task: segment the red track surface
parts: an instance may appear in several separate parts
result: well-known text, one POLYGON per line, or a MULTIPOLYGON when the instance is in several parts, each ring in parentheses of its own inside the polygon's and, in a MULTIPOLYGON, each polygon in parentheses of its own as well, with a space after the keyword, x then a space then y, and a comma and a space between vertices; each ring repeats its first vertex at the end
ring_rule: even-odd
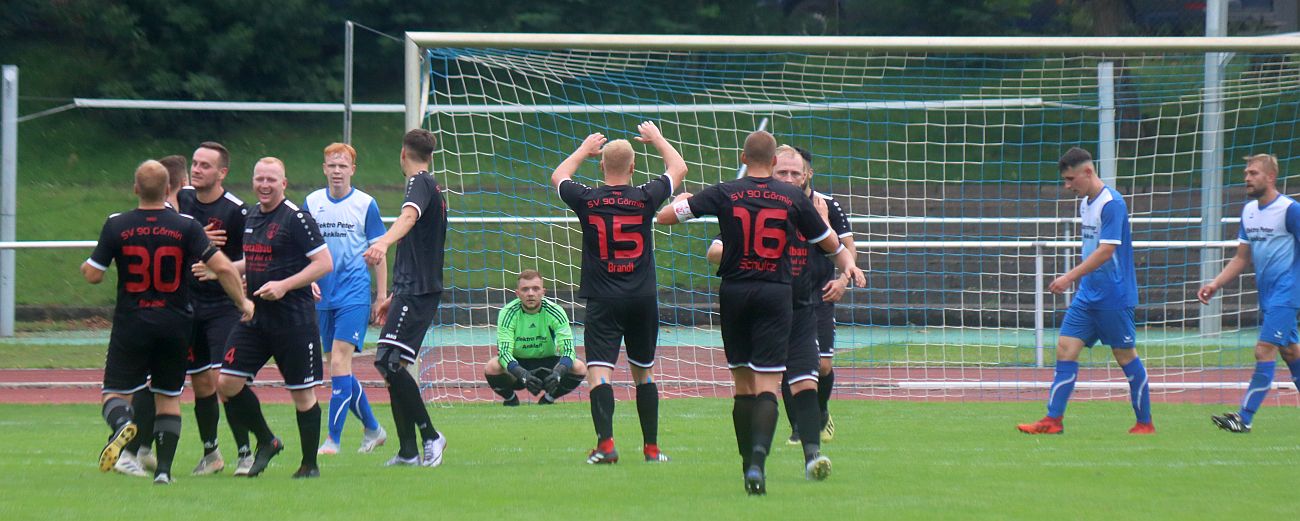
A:
MULTIPOLYGON (((1043 386, 1051 380, 1051 368, 895 368, 837 368, 837 398, 852 398, 939 401, 982 401, 1043 400, 1046 392, 1042 387, 1018 388, 999 388, 998 384, 1009 382, 1036 382, 1043 386), (959 389, 909 388, 899 383, 905 381, 927 380, 947 383, 970 382, 976 387, 959 389)), ((97 403, 100 399, 101 369, 42 370, 0 370, 0 403, 97 403)), ((1162 391, 1159 384, 1244 383, 1250 378, 1251 369, 1217 369, 1175 372, 1153 369, 1150 373, 1154 401, 1168 403, 1235 403, 1241 397, 1242 389, 1205 389, 1162 391)), ((657 369, 661 391, 668 397, 699 396, 730 396, 730 391, 724 387, 698 384, 698 380, 724 382, 731 380, 723 367, 703 366, 696 362, 671 355, 660 359, 657 369), (690 374, 695 383, 686 383, 681 374, 690 374)), ((426 398, 450 401, 496 399, 489 389, 478 383, 481 366, 467 363, 445 363, 433 372, 439 378, 449 378, 473 385, 445 386, 426 392, 426 398)), ((261 371, 255 388, 264 402, 288 403, 289 393, 278 385, 281 379, 273 365, 261 371)), ((371 401, 387 402, 389 398, 368 358, 355 363, 356 376, 365 383, 371 401)), ((1113 384, 1124 381, 1117 368, 1105 369, 1084 369, 1079 376, 1079 383, 1106 381, 1113 384)), ((1127 389, 1081 389, 1076 390, 1076 398, 1127 400, 1127 389)), ((1300 398, 1294 390, 1284 389, 1270 393, 1269 404, 1300 405, 1300 398)), ((616 386, 616 396, 624 400, 633 399, 631 386, 616 386)), ((585 386, 565 400, 586 401, 585 386)), ((1276 382, 1288 382, 1291 376, 1285 371, 1278 371, 1276 382)), ((625 370, 619 369, 615 379, 627 379, 625 370)), ((327 390, 317 390, 321 399, 327 399, 327 390)), ((184 399, 193 400, 188 387, 184 399)))

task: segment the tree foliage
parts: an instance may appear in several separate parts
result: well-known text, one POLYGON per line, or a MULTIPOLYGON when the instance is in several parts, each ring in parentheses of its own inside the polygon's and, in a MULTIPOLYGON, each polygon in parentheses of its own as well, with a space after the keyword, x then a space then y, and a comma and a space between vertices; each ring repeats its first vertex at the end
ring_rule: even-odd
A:
MULTIPOLYGON (((606 0, 214 0, 206 2, 178 2, 174 0, 8 0, 0 18, 0 41, 39 45, 44 41, 95 63, 94 93, 81 89, 75 94, 133 98, 317 101, 341 99, 344 21, 352 20, 393 36, 408 30, 486 32, 521 32, 669 34, 998 35, 1043 32, 1051 34, 1124 34, 1133 32, 1131 0, 910 0, 902 3, 873 0, 670 0, 610 2, 606 0)), ((359 31, 356 41, 356 75, 362 100, 367 92, 391 98, 400 86, 401 43, 359 31)))

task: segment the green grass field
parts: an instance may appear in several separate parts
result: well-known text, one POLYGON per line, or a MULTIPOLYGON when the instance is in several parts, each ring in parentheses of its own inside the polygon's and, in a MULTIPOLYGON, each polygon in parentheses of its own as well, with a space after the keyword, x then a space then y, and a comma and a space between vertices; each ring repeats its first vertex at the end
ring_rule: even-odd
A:
MULTIPOLYGON (((161 489, 142 479, 98 472, 95 459, 107 433, 96 406, 0 406, 0 470, 7 478, 0 506, 4 519, 161 519, 203 513, 254 519, 395 519, 415 516, 442 519, 572 519, 585 516, 613 519, 865 519, 997 519, 1020 518, 1100 519, 1202 519, 1290 515, 1294 456, 1300 447, 1293 435, 1300 411, 1289 407, 1267 408, 1250 435, 1231 435, 1214 430, 1205 416, 1223 407, 1156 404, 1157 436, 1130 437, 1131 411, 1122 403, 1073 403, 1065 436, 1031 437, 1016 433, 1012 425, 1041 415, 1039 403, 927 403, 840 401, 832 404, 839 434, 825 449, 834 462, 832 478, 820 483, 804 481, 799 450, 778 440, 769 463, 769 496, 749 499, 743 492, 727 400, 681 399, 662 403, 661 445, 675 460, 662 466, 638 461, 639 431, 631 403, 622 403, 616 415, 616 431, 625 460, 614 466, 593 467, 582 463, 593 437, 586 403, 507 409, 492 405, 433 407, 431 416, 450 441, 445 464, 437 469, 381 467, 395 447, 364 456, 348 450, 322 461, 322 478, 308 483, 288 479, 297 465, 298 441, 288 405, 267 406, 272 426, 289 447, 263 476, 251 481, 223 475, 199 478, 186 475, 200 455, 191 418, 186 417, 175 485, 161 489)), ((343 442, 349 450, 360 439, 354 418, 343 442)), ((388 424, 389 412, 382 406, 375 412, 388 424)), ((777 435, 788 433, 783 418, 777 435)))

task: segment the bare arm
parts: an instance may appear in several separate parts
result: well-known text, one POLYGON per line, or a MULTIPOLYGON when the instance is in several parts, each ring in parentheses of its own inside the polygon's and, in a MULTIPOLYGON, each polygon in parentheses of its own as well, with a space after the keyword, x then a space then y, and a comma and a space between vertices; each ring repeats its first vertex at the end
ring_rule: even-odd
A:
POLYGON ((388 271, 386 262, 380 262, 371 266, 374 278, 376 282, 376 289, 375 298, 372 304, 371 311, 371 323, 378 323, 381 309, 388 298, 387 279, 388 271))
POLYGON ((1063 293, 1084 276, 1092 272, 1110 260, 1117 248, 1117 244, 1103 243, 1081 263, 1065 274, 1053 280, 1048 289, 1055 294, 1063 293))
POLYGON ((104 277, 104 271, 101 270, 87 262, 83 262, 80 268, 81 273, 86 281, 91 284, 100 284, 104 277))
POLYGON ((723 243, 714 240, 710 245, 707 251, 706 256, 707 261, 711 264, 719 265, 721 262, 723 251, 723 243))
POLYGON ((254 312, 254 304, 245 297, 240 273, 232 262, 222 252, 218 251, 206 262, 207 269, 214 274, 229 298, 241 312, 241 321, 247 322, 252 319, 254 312))
POLYGON ((300 271, 289 277, 281 280, 268 282, 254 292, 254 296, 269 300, 278 300, 290 291, 307 286, 334 270, 332 257, 327 247, 322 249, 309 257, 310 263, 300 271))
POLYGON ((1252 262, 1252 254, 1249 243, 1240 243, 1234 256, 1219 274, 1210 282, 1199 289, 1197 297, 1202 304, 1207 304, 1222 286, 1239 276, 1252 262))
POLYGON ((839 238, 830 232, 825 238, 818 242, 818 246, 824 251, 835 256, 833 259, 836 266, 841 272, 851 279, 856 287, 865 287, 865 276, 861 269, 856 266, 854 257, 841 243, 839 238))
POLYGON ((402 207, 400 215, 391 227, 364 252, 363 256, 367 262, 373 266, 383 261, 389 247, 406 236, 414 226, 419 218, 419 210, 409 204, 402 207))
POLYGON ((593 133, 586 137, 576 150, 557 167, 552 174, 551 179, 552 186, 557 187, 565 180, 571 179, 573 175, 585 160, 599 155, 602 147, 607 140, 601 133, 593 133))
POLYGON ((675 197, 672 203, 666 205, 657 212, 656 217, 656 223, 663 225, 673 225, 681 223, 675 211, 674 207, 680 203, 687 204, 686 202, 692 195, 688 192, 683 192, 675 197))
POLYGON ((655 124, 647 121, 642 123, 637 127, 641 134, 636 140, 642 143, 648 143, 654 146, 665 162, 665 172, 672 180, 672 185, 675 189, 681 185, 688 171, 687 165, 682 157, 662 134, 655 124))

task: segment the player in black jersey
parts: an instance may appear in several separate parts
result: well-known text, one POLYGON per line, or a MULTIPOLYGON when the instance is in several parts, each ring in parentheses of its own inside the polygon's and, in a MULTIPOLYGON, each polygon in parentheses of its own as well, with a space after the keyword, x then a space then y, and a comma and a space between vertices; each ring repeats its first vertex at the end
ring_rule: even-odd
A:
MULTIPOLYGON (((803 434, 803 445, 806 479, 823 480, 829 476, 831 460, 820 453, 820 440, 817 434, 822 427, 821 415, 818 407, 819 359, 816 306, 831 293, 838 300, 849 280, 844 276, 823 284, 822 275, 813 269, 813 261, 826 259, 819 255, 809 255, 811 246, 800 233, 786 248, 791 260, 793 309, 789 349, 786 361, 786 369, 782 384, 783 400, 793 428, 803 434)), ((807 163, 796 149, 783 144, 775 150, 777 158, 772 178, 798 186, 806 171, 807 163)), ((721 263, 723 246, 720 238, 715 238, 706 256, 710 263, 721 263)), ((830 223, 826 205, 813 200, 814 207, 824 222, 830 223)))
POLYGON ((363 255, 372 266, 384 261, 387 250, 393 243, 398 243, 393 269, 393 288, 377 313, 383 320, 374 363, 388 385, 393 414, 400 445, 398 454, 388 461, 388 465, 420 465, 434 468, 441 465, 447 438, 433 426, 416 381, 406 367, 416 361, 424 337, 436 316, 442 288, 442 276, 446 230, 446 206, 438 184, 428 170, 436 143, 433 133, 423 129, 414 129, 405 134, 400 157, 401 168, 407 182, 404 201, 396 221, 363 255), (418 429, 423 441, 423 454, 417 454, 415 434, 418 429))
POLYGON ((94 252, 80 269, 85 279, 92 284, 101 283, 110 263, 117 261, 118 294, 103 381, 103 415, 113 432, 100 457, 100 470, 112 470, 123 447, 138 433, 127 397, 147 386, 155 395, 157 414, 150 433, 158 444, 155 484, 171 483, 171 466, 181 429, 179 399, 185 379, 185 356, 191 329, 192 312, 189 283, 185 277, 186 268, 196 261, 207 261, 229 300, 235 302, 243 320, 252 319, 254 305, 242 295, 238 273, 232 263, 211 244, 199 223, 164 208, 168 171, 157 161, 145 161, 135 171, 135 190, 140 201, 136 210, 111 216, 104 225, 94 252))
POLYGON ((168 171, 168 193, 166 199, 166 203, 174 209, 178 208, 177 195, 181 188, 188 185, 188 176, 186 171, 187 163, 185 158, 180 155, 170 155, 158 159, 159 163, 163 165, 168 171))
POLYGON ((836 265, 850 275, 858 286, 865 285, 865 278, 841 244, 817 214, 810 200, 794 186, 771 179, 776 143, 771 134, 761 131, 748 135, 740 158, 747 168, 747 177, 706 188, 697 195, 683 194, 657 214, 657 223, 671 225, 705 215, 717 215, 724 249, 718 274, 722 279, 719 296, 724 348, 736 387, 733 420, 743 464, 746 490, 751 494, 765 494, 764 466, 774 433, 777 414, 776 398, 787 355, 792 313, 791 264, 787 249, 798 231, 823 250, 835 256, 836 265))
POLYGON ((592 134, 553 172, 551 180, 563 201, 578 215, 583 231, 582 277, 578 296, 587 299, 584 339, 591 392, 591 412, 599 442, 586 461, 593 464, 617 462, 612 423, 615 402, 611 383, 621 341, 626 343, 628 363, 636 386, 636 402, 643 435, 643 455, 646 461, 669 461, 657 445, 659 392, 652 378, 658 331, 658 310, 652 225, 655 212, 683 181, 688 169, 684 160, 651 121, 639 124, 637 141, 653 145, 665 162, 665 173, 640 186, 631 186, 636 154, 626 139, 607 142, 603 134, 592 134), (587 158, 599 155, 604 184, 594 188, 570 179, 587 158))
MULTIPOLYGON (((823 256, 812 256, 809 260, 809 268, 823 289, 822 299, 814 306, 817 323, 817 341, 820 354, 818 372, 817 391, 821 422, 820 443, 827 443, 833 439, 835 427, 827 406, 834 386, 833 360, 835 332, 835 303, 842 299, 848 281, 843 277, 836 277, 833 264, 823 256)), ((819 213, 824 213, 833 229, 855 260, 857 253, 852 231, 846 213, 834 198, 824 193, 812 190, 811 181, 814 173, 811 152, 794 146, 786 154, 797 152, 803 160, 803 172, 793 183, 800 187, 812 200, 819 213)), ((782 383, 783 402, 787 404, 787 416, 791 423, 792 433, 788 441, 792 444, 800 444, 799 431, 795 424, 795 415, 790 405, 794 401, 788 384, 782 383)), ((778 159, 783 155, 778 148, 778 159)))
MULTIPOLYGON (((220 406, 216 386, 226 341, 239 319, 239 312, 227 302, 219 283, 194 280, 192 274, 186 273, 193 285, 192 300, 194 311, 193 332, 187 355, 187 373, 190 377, 195 397, 194 414, 204 455, 193 470, 192 475, 206 475, 221 471, 225 465, 218 447, 218 426, 220 418, 220 406)), ((192 218, 204 227, 210 240, 232 261, 242 260, 242 233, 246 211, 243 202, 222 187, 229 165, 229 153, 225 147, 215 142, 202 142, 192 154, 191 183, 185 183, 185 159, 180 156, 168 156, 158 161, 168 168, 169 198, 173 209, 192 218)), ((123 461, 134 458, 147 469, 154 461, 144 439, 138 439, 124 449, 123 461)), ((135 395, 133 403, 142 428, 147 428, 153 417, 152 394, 142 392, 135 395)), ((252 463, 247 431, 236 431, 235 436, 241 458, 236 473, 245 472, 252 463)))
MULTIPOLYGON (((284 198, 287 182, 284 165, 279 159, 268 157, 258 160, 253 171, 253 187, 259 205, 250 211, 242 234, 244 259, 236 263, 245 274, 248 292, 259 308, 253 321, 236 325, 227 341, 218 387, 225 402, 227 418, 233 429, 247 429, 257 436, 258 444, 248 476, 259 475, 284 447, 268 426, 257 397, 248 385, 269 359, 274 358, 296 408, 302 459, 294 478, 319 477, 316 456, 320 440, 321 412, 313 388, 322 384, 322 354, 311 283, 333 270, 332 257, 312 216, 284 198)), ((195 267, 196 274, 202 274, 202 265, 195 267)))

